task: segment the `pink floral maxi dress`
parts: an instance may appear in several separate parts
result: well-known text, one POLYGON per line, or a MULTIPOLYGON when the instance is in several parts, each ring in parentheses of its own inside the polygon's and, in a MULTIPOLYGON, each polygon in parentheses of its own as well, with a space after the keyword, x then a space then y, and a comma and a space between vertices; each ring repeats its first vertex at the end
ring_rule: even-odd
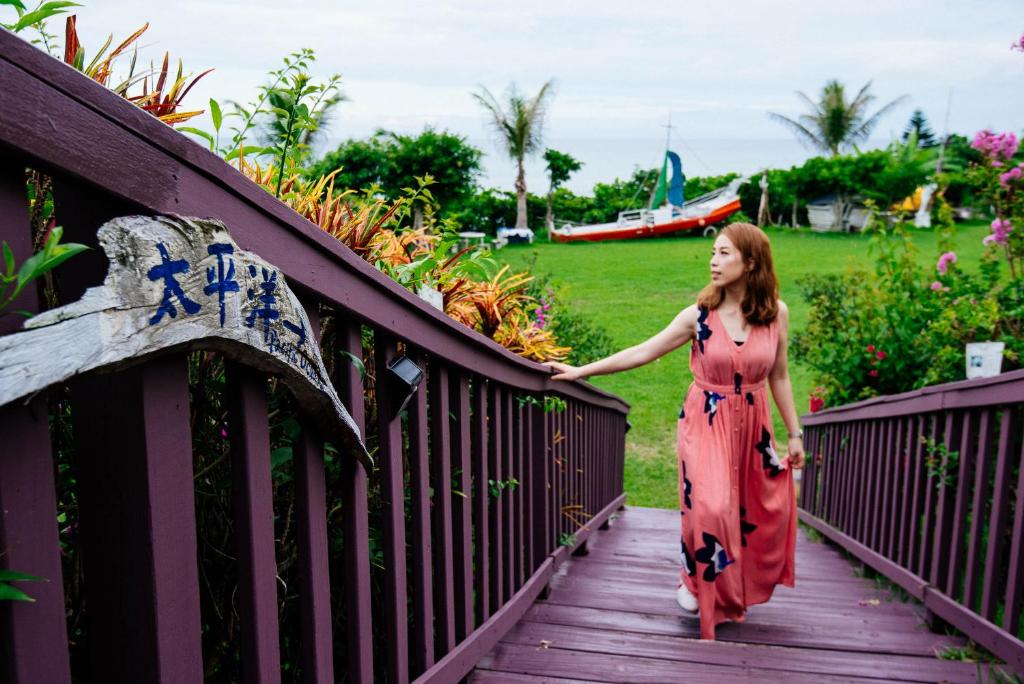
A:
POLYGON ((778 340, 777 319, 768 325, 753 326, 742 345, 730 339, 716 311, 701 307, 697 335, 691 347, 690 366, 694 379, 688 390, 679 416, 677 445, 681 520, 680 581, 698 598, 701 639, 715 639, 715 625, 727 620, 743 621, 746 607, 768 601, 777 583, 793 587, 796 534, 796 508, 792 472, 784 461, 787 453, 777 450, 773 434, 767 377, 774 364, 778 340))

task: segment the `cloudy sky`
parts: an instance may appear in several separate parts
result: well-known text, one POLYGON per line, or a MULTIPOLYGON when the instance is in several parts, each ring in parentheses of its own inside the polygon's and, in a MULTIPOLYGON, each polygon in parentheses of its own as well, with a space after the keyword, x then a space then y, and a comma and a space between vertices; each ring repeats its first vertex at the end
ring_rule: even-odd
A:
POLYGON ((141 41, 143 57, 160 60, 165 50, 184 60, 186 72, 216 67, 190 94, 186 103, 201 108, 209 97, 249 101, 268 70, 278 67, 284 55, 303 46, 316 50, 315 76, 341 73, 347 98, 330 127, 330 142, 371 133, 377 126, 412 133, 431 123, 484 143, 489 136, 482 113, 469 94, 481 84, 500 94, 511 81, 530 93, 551 77, 557 82, 546 130, 548 139, 569 148, 600 150, 601 142, 662 140, 669 110, 681 144, 689 144, 694 156, 714 156, 709 150, 729 147, 701 141, 792 141, 790 133, 766 117, 767 110, 794 116, 801 112, 796 89, 814 96, 827 79, 838 78, 854 90, 870 80, 879 105, 903 93, 911 99, 881 122, 874 137, 883 142, 901 130, 914 107, 922 108, 938 133, 943 127, 947 99, 952 91, 949 129, 967 134, 983 127, 1020 131, 1024 101, 1024 54, 1008 50, 1010 43, 1024 31, 1024 3, 1019 0, 861 0, 855 4, 801 0, 700 2, 519 0, 506 3, 491 1, 266 2, 262 0, 180 0, 176 2, 86 0, 78 12, 79 31, 87 50, 95 50, 111 32, 118 41, 148 20, 151 25, 141 41))

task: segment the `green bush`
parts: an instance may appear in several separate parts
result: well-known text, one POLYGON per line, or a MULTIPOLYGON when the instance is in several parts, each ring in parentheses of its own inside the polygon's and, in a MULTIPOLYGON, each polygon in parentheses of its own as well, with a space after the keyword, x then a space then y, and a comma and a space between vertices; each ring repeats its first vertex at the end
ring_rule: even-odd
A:
MULTIPOLYGON (((608 332, 575 309, 570 306, 560 290, 548 274, 536 275, 529 285, 528 294, 536 300, 536 304, 531 311, 531 316, 540 326, 550 328, 554 334, 558 344, 573 348, 564 361, 571 365, 580 366, 605 357, 616 351, 608 332)), ((530 263, 527 270, 535 274, 534 263, 530 263)))
POLYGON ((826 405, 835 406, 883 394, 892 394, 965 378, 965 343, 976 341, 1004 341, 1003 372, 1020 367, 1024 347, 1024 280, 1018 277, 1005 278, 999 249, 990 249, 983 255, 978 274, 969 274, 959 268, 949 248, 953 227, 947 211, 939 227, 943 266, 936 265, 937 274, 917 263, 912 226, 901 221, 890 228, 878 220, 869 226, 869 252, 875 256, 874 272, 852 268, 839 277, 813 275, 797 279, 796 283, 809 306, 810 314, 806 329, 793 335, 792 348, 795 357, 815 370, 815 383, 825 388, 826 405))

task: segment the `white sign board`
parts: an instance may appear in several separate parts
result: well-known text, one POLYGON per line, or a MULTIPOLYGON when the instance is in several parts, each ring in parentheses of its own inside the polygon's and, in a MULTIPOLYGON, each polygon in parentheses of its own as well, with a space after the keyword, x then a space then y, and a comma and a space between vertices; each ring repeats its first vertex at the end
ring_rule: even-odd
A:
POLYGON ((89 288, 79 301, 37 315, 26 322, 23 331, 0 337, 0 407, 84 372, 100 369, 115 370, 159 352, 199 349, 214 350, 247 365, 279 376, 294 394, 300 406, 318 422, 325 439, 348 446, 368 466, 372 465, 356 426, 331 385, 305 311, 279 271, 262 258, 240 249, 221 221, 173 216, 115 218, 99 228, 98 239, 110 262, 103 286, 89 288))

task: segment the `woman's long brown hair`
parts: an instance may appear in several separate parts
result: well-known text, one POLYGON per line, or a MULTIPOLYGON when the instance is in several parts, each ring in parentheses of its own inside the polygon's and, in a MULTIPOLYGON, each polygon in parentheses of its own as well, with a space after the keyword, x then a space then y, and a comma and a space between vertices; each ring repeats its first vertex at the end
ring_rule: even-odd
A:
MULTIPOLYGON (((741 311, 748 322, 753 325, 765 325, 771 323, 778 315, 778 306, 779 286, 772 259, 769 239, 765 232, 756 226, 746 222, 733 222, 720 231, 738 249, 745 265, 753 260, 754 264, 752 270, 747 273, 747 286, 745 295, 741 305, 741 311)), ((724 289, 710 282, 697 295, 697 305, 717 310, 724 299, 724 289)))

